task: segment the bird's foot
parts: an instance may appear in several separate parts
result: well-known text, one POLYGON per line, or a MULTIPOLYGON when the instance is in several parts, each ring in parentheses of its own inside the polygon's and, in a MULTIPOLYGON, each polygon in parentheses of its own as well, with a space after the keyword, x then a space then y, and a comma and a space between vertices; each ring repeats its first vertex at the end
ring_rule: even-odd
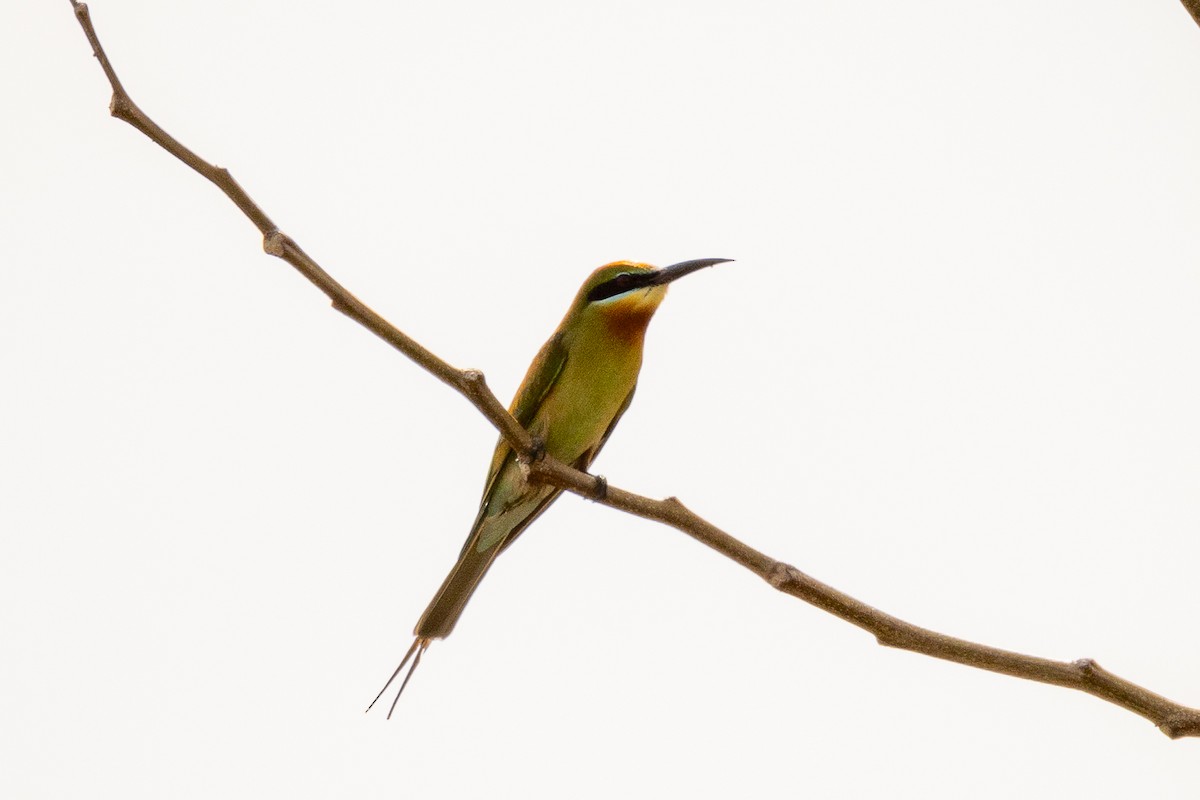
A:
POLYGON ((608 481, 603 475, 593 475, 594 484, 592 490, 591 499, 598 502, 606 500, 608 491, 608 481))
POLYGON ((545 440, 535 435, 531 435, 531 445, 529 451, 524 453, 517 453, 516 461, 523 480, 536 482, 534 475, 535 466, 546 457, 546 449, 545 440))
POLYGON ((531 464, 542 460, 546 454, 546 444, 544 439, 535 435, 531 435, 531 447, 528 455, 524 460, 531 464))

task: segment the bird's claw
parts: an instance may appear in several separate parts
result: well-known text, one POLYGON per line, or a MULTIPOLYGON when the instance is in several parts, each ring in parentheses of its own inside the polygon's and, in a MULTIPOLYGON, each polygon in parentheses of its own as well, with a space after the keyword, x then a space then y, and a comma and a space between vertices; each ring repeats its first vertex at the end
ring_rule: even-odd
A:
POLYGON ((598 502, 606 499, 608 491, 608 483, 606 478, 601 475, 593 475, 594 483, 592 494, 592 499, 598 502))

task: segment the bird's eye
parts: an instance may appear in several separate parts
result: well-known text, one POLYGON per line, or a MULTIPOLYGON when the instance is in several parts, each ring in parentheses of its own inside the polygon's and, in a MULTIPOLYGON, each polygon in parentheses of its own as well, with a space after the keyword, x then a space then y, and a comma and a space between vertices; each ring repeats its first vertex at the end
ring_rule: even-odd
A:
POLYGON ((588 295, 588 300, 592 302, 607 299, 624 292, 634 287, 634 276, 630 273, 620 273, 613 278, 600 284, 591 290, 588 295))

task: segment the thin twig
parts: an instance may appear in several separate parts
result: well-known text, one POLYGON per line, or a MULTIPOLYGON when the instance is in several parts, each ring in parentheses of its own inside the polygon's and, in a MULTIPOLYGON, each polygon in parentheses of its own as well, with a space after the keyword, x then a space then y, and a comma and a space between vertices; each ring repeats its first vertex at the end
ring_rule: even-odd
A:
POLYGON ((1200 25, 1200 0, 1180 0, 1185 8, 1191 15, 1198 25, 1200 25))
MULTIPOLYGON (((669 525, 689 535, 758 575, 778 590, 798 598, 874 634, 879 644, 906 650, 986 670, 1087 692, 1146 717, 1171 738, 1200 735, 1200 710, 1183 706, 1109 672, 1090 659, 1062 662, 1007 651, 935 632, 894 617, 823 583, 792 566, 769 557, 733 537, 692 512, 677 499, 654 500, 607 485, 602 504, 669 525)), ((594 498, 598 490, 598 480, 547 458, 530 466, 531 475, 575 493, 594 498)))
MULTIPOLYGON (((1104 670, 1091 659, 1060 662, 998 649, 925 629, 882 612, 748 546, 690 511, 677 499, 654 500, 608 485, 607 481, 572 468, 541 452, 532 438, 492 393, 480 371, 454 368, 400 331, 355 297, 308 256, 293 239, 281 232, 225 169, 207 163, 159 127, 134 104, 122 86, 97 37, 86 4, 71 0, 75 13, 112 88, 111 114, 129 123, 224 191, 263 234, 265 251, 288 262, 330 298, 335 309, 358 322, 468 399, 497 429, 518 454, 528 462, 530 479, 545 482, 608 506, 674 527, 762 577, 772 586, 874 634, 879 643, 986 670, 1087 692, 1149 719, 1168 737, 1200 736, 1200 710, 1181 705, 1104 670)), ((1197 0, 1183 0, 1186 7, 1196 16, 1197 0)))

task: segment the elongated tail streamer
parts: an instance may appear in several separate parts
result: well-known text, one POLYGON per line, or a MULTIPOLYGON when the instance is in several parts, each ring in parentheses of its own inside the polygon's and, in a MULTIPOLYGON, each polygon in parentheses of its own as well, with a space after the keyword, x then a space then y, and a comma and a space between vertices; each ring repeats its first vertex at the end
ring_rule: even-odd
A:
POLYGON ((388 711, 387 718, 390 719, 399 699, 420 662, 423 654, 431 642, 431 638, 417 637, 400 663, 365 711, 369 712, 387 690, 404 668, 411 658, 412 664, 404 678, 388 711))

